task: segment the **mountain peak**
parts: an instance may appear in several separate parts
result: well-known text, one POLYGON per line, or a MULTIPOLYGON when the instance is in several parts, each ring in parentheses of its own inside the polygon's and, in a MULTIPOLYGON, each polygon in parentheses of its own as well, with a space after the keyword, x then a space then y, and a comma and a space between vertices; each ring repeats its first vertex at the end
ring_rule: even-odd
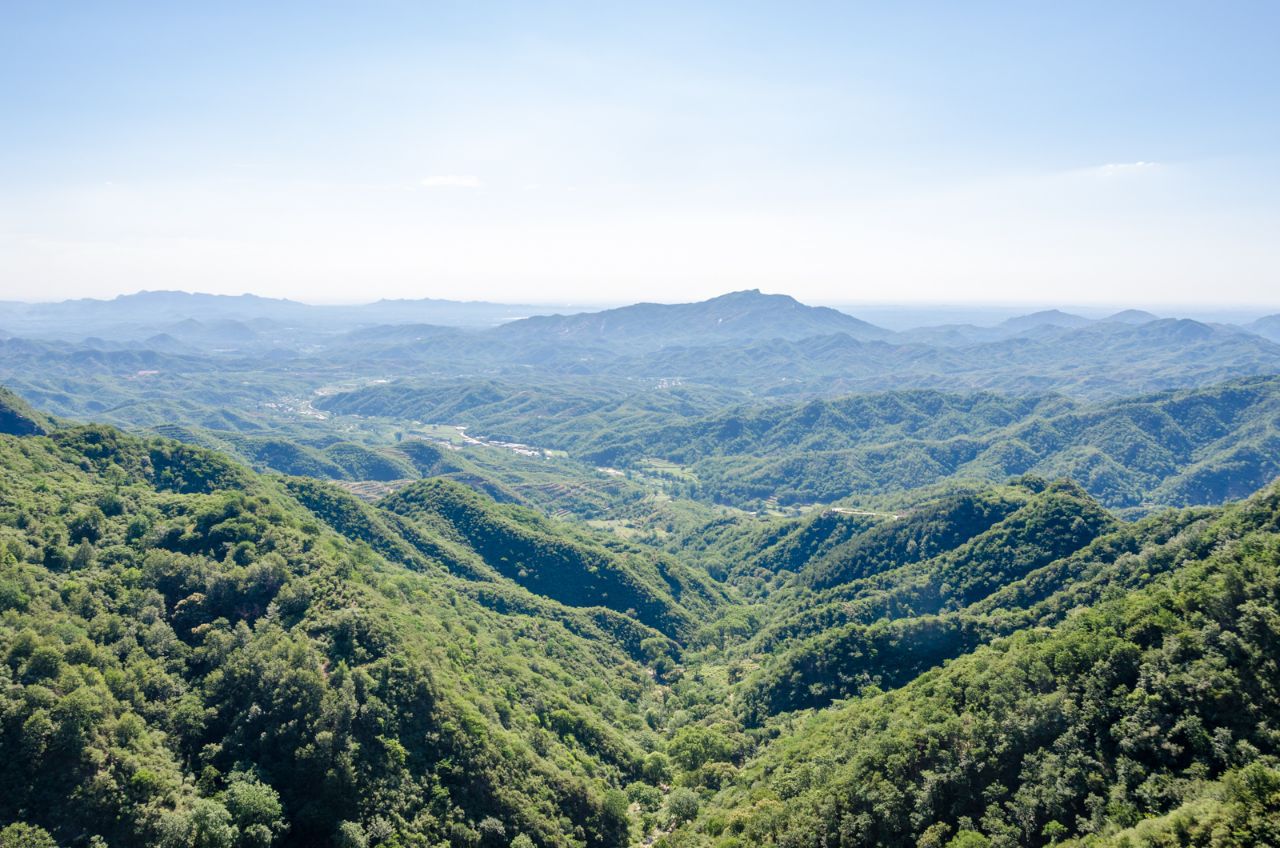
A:
POLYGON ((1016 331, 1030 330, 1042 326, 1048 326, 1070 328, 1082 327, 1093 322, 1089 318, 1055 309, 1049 309, 1011 318, 1000 323, 999 327, 1009 330, 1016 331))
POLYGON ((538 316, 503 325, 496 331, 506 336, 525 338, 542 335, 557 339, 594 337, 655 347, 731 340, 797 339, 827 335, 846 334, 859 339, 884 338, 889 332, 845 313, 826 307, 806 305, 787 295, 762 293, 758 288, 731 292, 698 302, 673 304, 641 303, 598 312, 570 315, 538 316))
POLYGON ((759 288, 733 291, 709 298, 704 303, 740 301, 744 302, 759 301, 782 300, 797 302, 792 296, 783 294, 763 294, 759 288))
POLYGON ((1273 314, 1258 319, 1243 327, 1248 331, 1274 342, 1280 343, 1280 314, 1273 314))
POLYGON ((1159 316, 1145 310, 1131 309, 1126 309, 1106 317, 1102 321, 1111 323, 1142 324, 1157 320, 1159 320, 1159 316))

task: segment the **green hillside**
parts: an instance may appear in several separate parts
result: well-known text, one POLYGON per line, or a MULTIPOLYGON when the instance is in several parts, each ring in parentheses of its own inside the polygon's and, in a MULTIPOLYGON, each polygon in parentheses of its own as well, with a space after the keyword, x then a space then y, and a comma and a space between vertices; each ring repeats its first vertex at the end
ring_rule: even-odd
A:
MULTIPOLYGON (((1274 770, 1277 745, 1270 719, 1279 707, 1273 669, 1280 619, 1280 489, 1272 488, 1238 507, 1189 525, 1153 555, 1165 573, 1147 575, 1147 585, 1124 593, 1102 591, 1096 603, 1075 607, 1052 625, 1028 628, 971 651, 893 691, 877 692, 776 726, 777 736, 709 799, 709 809, 666 841, 671 845, 1046 845, 1074 836, 1091 845, 1256 845, 1274 837, 1280 809, 1280 774, 1274 770)), ((1129 554, 1114 563, 1117 580, 1140 563, 1129 554)))
POLYGON ((533 512, 512 507, 501 507, 459 484, 442 480, 425 480, 400 491, 379 503, 381 509, 409 519, 417 526, 454 541, 472 551, 495 572, 537 594, 544 595, 570 606, 599 606, 622 612, 671 635, 688 634, 699 617, 710 613, 725 597, 722 589, 677 562, 611 542, 610 548, 562 527, 554 527, 533 512))
POLYGON ((80 844, 96 833, 112 845, 223 844, 207 833, 237 834, 234 844, 335 845, 356 836, 380 844, 425 844, 528 834, 540 845, 616 845, 625 842, 627 807, 609 789, 641 775, 648 749, 660 743, 641 716, 657 692, 618 623, 602 627, 600 613, 559 608, 508 583, 492 591, 512 596, 500 613, 497 598, 481 603, 451 574, 397 565, 377 552, 378 540, 351 541, 272 479, 260 477, 215 455, 169 442, 139 440, 105 428, 80 428, 45 437, 0 438, 3 624, 0 628, 0 821, 22 820, 47 829, 62 844, 80 844))
MULTIPOLYGON (((315 476, 262 474, 215 450, 96 425, 63 425, 39 416, 46 434, 0 435, 0 840, 63 846, 555 846, 962 845, 1262 845, 1280 822, 1280 709, 1272 660, 1280 642, 1280 489, 1271 487, 1236 505, 1156 511, 1124 523, 1077 483, 1023 474, 998 484, 953 482, 888 496, 872 510, 821 510, 795 517, 704 511, 653 495, 604 501, 654 526, 639 534, 622 521, 561 521, 520 502, 538 476, 575 468, 546 457, 518 457, 481 468, 479 454, 416 438, 384 446, 300 431, 289 443, 370 470, 381 460, 409 476, 377 500, 315 476), (468 474, 479 474, 512 499, 495 501, 468 474)), ((1229 387, 1219 400, 1160 399, 1179 431, 1213 435, 1236 418, 1258 420, 1251 391, 1229 387)), ((237 440, 200 430, 213 445, 237 440)), ((948 427, 922 416, 916 428, 948 427)))
POLYGON ((33 409, 26 401, 6 388, 0 387, 0 434, 16 435, 17 436, 46 434, 53 426, 49 418, 33 409))
MULTIPOLYGON (((686 475, 674 491, 690 497, 752 507, 766 501, 784 504, 826 502, 922 488, 956 478, 997 482, 1025 473, 1073 479, 1110 508, 1218 503, 1248 495, 1280 472, 1280 378, 1262 377, 1097 404, 1082 403, 1060 396, 903 391, 791 402, 756 403, 704 414, 696 404, 680 408, 660 403, 656 392, 631 394, 625 415, 618 400, 602 400, 596 408, 579 398, 571 415, 533 414, 515 399, 538 395, 490 384, 484 400, 463 409, 426 408, 426 414, 450 414, 487 432, 564 449, 592 464, 641 469, 654 458, 681 467, 686 475)), ((411 389, 382 386, 327 399, 328 409, 392 416, 424 413, 422 396, 411 389)))

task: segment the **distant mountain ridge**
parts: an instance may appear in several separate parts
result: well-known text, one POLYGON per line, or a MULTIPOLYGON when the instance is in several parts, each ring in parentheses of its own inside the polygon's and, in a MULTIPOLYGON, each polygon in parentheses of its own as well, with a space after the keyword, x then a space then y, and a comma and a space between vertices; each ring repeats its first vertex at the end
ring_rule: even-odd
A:
POLYGON ((762 293, 755 289, 729 293, 700 302, 675 304, 641 303, 609 310, 571 315, 536 316, 504 325, 493 332, 504 339, 552 338, 575 342, 604 341, 642 343, 659 346, 704 341, 777 338, 793 340, 842 332, 860 340, 883 339, 892 336, 891 332, 835 309, 806 305, 787 295, 762 293))
MULTIPOLYGON (((1056 308, 1012 316, 996 323, 928 323, 926 316, 940 317, 938 310, 922 309, 920 325, 903 325, 900 315, 891 331, 854 315, 857 309, 807 305, 786 294, 768 294, 752 289, 731 292, 702 301, 681 303, 644 302, 601 310, 541 304, 521 304, 435 298, 384 299, 362 304, 316 304, 252 294, 228 295, 170 290, 142 291, 109 299, 86 298, 56 302, 0 301, 0 336, 71 341, 94 336, 110 341, 143 344, 153 336, 168 334, 196 348, 257 350, 278 347, 304 348, 359 329, 378 333, 380 328, 412 324, 475 329, 501 329, 493 338, 510 343, 545 342, 594 345, 610 343, 652 347, 744 340, 799 339, 842 334, 857 340, 953 347, 1042 334, 1055 329, 1083 329, 1101 324, 1145 325, 1161 318, 1153 313, 1133 308, 1094 319, 1056 308), (181 334, 183 323, 195 320, 202 325, 192 339, 181 334), (238 338, 224 339, 221 328, 238 338)), ((1243 325, 1223 324, 1274 341, 1280 340, 1280 316, 1271 315, 1243 325)))
POLYGON ((207 325, 220 320, 244 323, 262 332, 273 324, 296 335, 327 333, 380 324, 426 323, 461 326, 488 327, 552 309, 548 306, 439 299, 384 300, 363 304, 315 304, 251 294, 227 295, 170 291, 143 291, 105 300, 88 298, 55 302, 0 301, 0 318, 11 335, 39 338, 76 339, 91 334, 118 340, 143 339, 161 332, 173 332, 173 326, 192 319, 207 325))
POLYGON ((1055 309, 1051 309, 1011 318, 1000 323, 999 327, 1017 332, 1028 330, 1047 325, 1057 327, 1077 328, 1089 325, 1094 322, 1087 318, 1055 309))
POLYGON ((1273 341, 1280 342, 1280 314, 1276 314, 1263 317, 1245 326, 1248 331, 1255 333, 1273 341))
POLYGON ((1136 309, 1126 309, 1111 315, 1103 319, 1104 322, 1116 322, 1130 324, 1139 324, 1148 323, 1156 320, 1160 320, 1160 317, 1148 311, 1136 309))

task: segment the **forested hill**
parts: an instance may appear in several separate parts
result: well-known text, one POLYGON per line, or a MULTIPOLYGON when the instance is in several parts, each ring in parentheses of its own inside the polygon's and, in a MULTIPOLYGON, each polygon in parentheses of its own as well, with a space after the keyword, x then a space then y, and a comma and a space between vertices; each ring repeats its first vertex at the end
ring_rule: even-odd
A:
POLYGON ((779 736, 729 775, 696 822, 669 841, 669 845, 996 846, 1072 844, 1116 846, 1271 845, 1280 833, 1280 745, 1270 727, 1280 707, 1273 662, 1280 640, 1280 490, 1273 487, 1243 504, 1215 514, 1173 513, 1104 535, 1065 559, 1032 572, 973 607, 940 618, 898 619, 842 634, 842 650, 821 652, 818 658, 881 671, 863 678, 863 696, 774 725, 779 736), (900 687, 888 678, 929 654, 925 665, 955 658, 900 687), (1013 635, 972 647, 1019 624, 1013 635))
POLYGON ((641 618, 676 634, 726 601, 725 591, 671 563, 655 564, 638 551, 612 551, 457 491, 402 493, 454 522, 452 533, 431 518, 378 510, 314 481, 263 478, 213 453, 162 440, 140 440, 103 427, 74 427, 39 436, 0 436, 0 820, 26 821, 70 847, 100 836, 110 845, 504 845, 520 834, 537 845, 626 845, 627 801, 616 789, 642 776, 657 739, 641 717, 661 701, 651 670, 667 662, 676 644, 641 618), (535 569, 533 593, 503 575, 517 566, 535 569))
POLYGON ((998 484, 950 485, 903 499, 896 512, 818 512, 790 519, 725 511, 671 530, 656 544, 494 500, 454 481, 427 477, 374 502, 313 478, 259 474, 215 451, 95 425, 66 425, 21 406, 41 427, 0 436, 0 845, 438 848, 882 846, 1213 845, 1263 845, 1280 833, 1280 703, 1273 660, 1280 647, 1280 488, 1272 486, 1236 505, 1160 511, 1126 524, 1073 482, 1025 475, 998 484))
POLYGON ((24 400, 6 388, 0 386, 0 434, 16 435, 18 436, 47 433, 53 424, 49 417, 36 411, 24 400))
POLYGON ((1135 506, 1145 501, 1171 505, 1215 503, 1247 495, 1280 473, 1280 379, 1267 377, 1096 405, 1077 404, 1051 398, 1029 400, 978 395, 955 396, 930 393, 894 393, 740 410, 626 436, 591 434, 582 449, 587 459, 616 465, 653 455, 691 466, 694 474, 717 497, 739 501, 753 497, 828 502, 849 495, 919 487, 953 476, 993 480, 1028 472, 1073 478, 1111 507, 1135 506))
POLYGON ((1245 496, 1280 473, 1280 377, 1261 377, 1091 405, 1056 395, 1023 397, 985 392, 962 394, 927 391, 902 391, 791 402, 756 403, 708 412, 692 389, 600 393, 595 404, 581 388, 570 414, 558 414, 550 392, 492 383, 475 392, 449 386, 418 391, 391 384, 335 395, 321 402, 331 411, 455 421, 474 425, 479 432, 564 449, 593 464, 627 467, 655 458, 687 467, 690 495, 736 504, 830 502, 846 497, 914 489, 955 477, 999 481, 1023 473, 1070 477, 1110 507, 1215 503, 1245 496))

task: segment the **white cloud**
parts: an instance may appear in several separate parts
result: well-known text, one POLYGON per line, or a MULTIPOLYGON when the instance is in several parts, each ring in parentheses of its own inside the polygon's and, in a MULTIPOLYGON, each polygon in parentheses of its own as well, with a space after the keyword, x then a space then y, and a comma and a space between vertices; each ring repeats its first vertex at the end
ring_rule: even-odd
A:
POLYGON ((1144 161, 1138 161, 1127 163, 1108 163, 1097 167, 1094 170, 1104 176, 1115 176, 1152 170, 1159 167, 1159 163, 1144 161))
POLYGON ((427 188, 463 188, 472 189, 481 187, 482 183, 478 176, 470 175, 463 175, 450 174, 446 175, 434 175, 424 178, 421 184, 427 188))

